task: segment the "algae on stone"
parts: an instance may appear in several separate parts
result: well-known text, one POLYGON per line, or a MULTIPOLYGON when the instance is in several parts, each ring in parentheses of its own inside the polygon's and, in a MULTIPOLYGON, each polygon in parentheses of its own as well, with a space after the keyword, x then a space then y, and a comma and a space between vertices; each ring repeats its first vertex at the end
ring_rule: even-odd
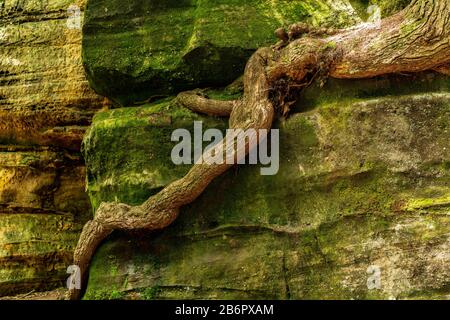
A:
POLYGON ((91 86, 98 92, 125 106, 144 100, 154 95, 171 94, 191 88, 226 85, 242 74, 247 60, 257 48, 273 44, 276 40, 274 32, 278 27, 287 25, 300 21, 308 21, 315 25, 331 25, 343 27, 362 21, 347 0, 278 0, 274 1, 258 0, 187 0, 165 1, 155 0, 147 1, 137 0, 125 2, 118 0, 90 0, 86 9, 83 43, 83 59, 91 86))
POLYGON ((79 155, 56 152, 46 147, 11 147, 0 147, 0 296, 51 289, 62 286, 66 277, 66 269, 71 263, 73 253, 82 225, 91 214, 88 200, 83 191, 83 180, 85 176, 85 169, 79 155))
POLYGON ((188 128, 192 133, 194 121, 203 121, 204 130, 211 127, 225 130, 227 124, 225 120, 205 117, 191 113, 168 98, 167 100, 150 105, 131 108, 116 109, 99 113, 94 117, 94 121, 85 138, 83 151, 85 160, 90 164, 87 171, 89 192, 94 212, 100 203, 97 199, 104 201, 120 201, 136 205, 144 199, 158 191, 164 186, 186 173, 189 169, 189 165, 175 166, 171 160, 171 152, 172 148, 171 135, 176 128, 188 128))

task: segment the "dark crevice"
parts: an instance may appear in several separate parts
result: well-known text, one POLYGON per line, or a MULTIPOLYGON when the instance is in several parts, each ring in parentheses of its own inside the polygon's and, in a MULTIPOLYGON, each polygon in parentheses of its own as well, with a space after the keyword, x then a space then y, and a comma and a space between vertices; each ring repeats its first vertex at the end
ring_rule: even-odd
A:
POLYGON ((286 255, 286 252, 284 251, 283 250, 282 265, 283 276, 285 287, 285 292, 286 294, 285 299, 290 300, 291 298, 291 294, 288 277, 287 276, 286 255))

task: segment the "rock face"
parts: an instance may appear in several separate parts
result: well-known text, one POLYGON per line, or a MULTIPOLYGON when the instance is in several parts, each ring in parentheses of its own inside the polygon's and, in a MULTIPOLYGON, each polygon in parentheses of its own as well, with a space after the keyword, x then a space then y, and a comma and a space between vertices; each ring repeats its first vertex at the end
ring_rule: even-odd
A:
MULTIPOLYGON (((222 298, 243 299, 322 299, 449 298, 450 229, 450 83, 448 78, 429 73, 410 77, 386 77, 361 81, 332 81, 323 89, 312 87, 303 93, 297 112, 288 119, 277 123, 280 133, 280 172, 274 176, 261 176, 258 166, 240 166, 214 181, 200 198, 184 209, 179 219, 168 229, 150 235, 140 234, 127 235, 116 233, 103 244, 93 259, 86 299, 222 298)), ((205 127, 225 128, 223 120, 201 117, 184 110, 169 99, 158 103, 142 107, 116 110, 98 114, 85 140, 85 155, 88 171, 88 189, 95 207, 102 201, 122 201, 136 205, 165 185, 182 175, 189 168, 172 165, 169 152, 175 144, 169 140, 172 130, 181 126, 192 130, 193 119, 205 119, 205 127)))
POLYGON ((77 28, 77 6, 69 10, 70 5, 77 5, 80 10, 80 20, 85 1, 56 0, 52 1, 25 1, 7 0, 0 2, 0 296, 35 290, 44 290, 63 285, 66 276, 65 271, 72 259, 72 252, 77 240, 82 224, 90 215, 90 204, 84 190, 85 168, 79 152, 82 138, 95 111, 103 106, 103 100, 90 89, 83 70, 81 56, 81 29, 77 28))
MULTIPOLYGON (((173 227, 153 235, 113 235, 98 251, 93 262, 86 298, 299 298, 448 298, 449 231, 449 78, 426 74, 413 78, 392 77, 363 81, 333 81, 323 90, 312 88, 303 93, 292 117, 277 124, 281 131, 281 162, 278 176, 261 177, 256 166, 240 166, 215 181, 198 201, 187 207, 173 227)), ((82 19, 86 0, 4 0, 0 2, 0 296, 62 287, 81 227, 92 214, 84 183, 87 174, 88 192, 94 209, 103 201, 121 201, 136 205, 188 171, 188 166, 174 166, 170 160, 172 130, 182 127, 192 130, 193 120, 204 120, 204 127, 226 129, 226 121, 199 116, 178 107, 169 96, 182 90, 197 87, 225 86, 241 74, 247 59, 257 47, 274 44, 273 30, 296 21, 340 27, 357 23, 368 17, 366 0, 165 0, 90 0, 87 5, 83 41, 77 18, 82 19), (156 103, 100 113, 86 136, 83 151, 88 164, 86 171, 80 151, 81 140, 95 112, 109 103, 94 93, 89 86, 122 106, 163 98, 156 103)), ((408 0, 370 0, 387 15, 406 5, 408 0)), ((236 98, 236 90, 210 91, 211 97, 236 98)))
POLYGON ((152 96, 171 94, 191 88, 222 85, 226 85, 242 74, 247 59, 256 48, 275 43, 274 29, 299 21, 308 21, 316 25, 331 25, 341 27, 351 25, 361 21, 348 0, 277 0, 271 1, 253 0, 241 1, 219 0, 173 0, 169 1, 151 0, 137 0, 125 2, 118 0, 90 0, 86 10, 83 43, 83 59, 91 85, 98 92, 112 99, 119 104, 127 106, 137 101, 142 101, 152 96))

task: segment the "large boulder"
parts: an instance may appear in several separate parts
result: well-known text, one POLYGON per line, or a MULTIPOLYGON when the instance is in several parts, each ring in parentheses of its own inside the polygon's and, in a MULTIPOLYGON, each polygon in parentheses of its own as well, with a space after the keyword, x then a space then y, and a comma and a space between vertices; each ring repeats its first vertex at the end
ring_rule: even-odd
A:
POLYGON ((120 0, 90 0, 86 8, 83 43, 83 59, 90 83, 96 91, 122 105, 126 105, 145 100, 151 96, 174 93, 196 87, 225 85, 242 74, 246 62, 251 53, 259 47, 273 44, 276 40, 274 32, 278 27, 300 21, 307 21, 315 25, 323 25, 343 27, 362 21, 348 0, 276 0, 272 1, 252 0, 239 1, 233 0, 210 0, 206 1, 186 0, 136 0, 124 2, 120 0))
MULTIPOLYGON (((86 299, 165 299, 169 298, 304 299, 448 298, 449 275, 450 145, 450 83, 447 77, 428 73, 417 76, 385 77, 361 81, 332 81, 324 88, 313 87, 302 93, 301 104, 290 118, 275 125, 280 129, 280 172, 274 176, 260 176, 259 166, 242 165, 231 170, 214 181, 200 198, 183 209, 179 219, 170 227, 157 233, 114 234, 97 250, 91 266, 86 299)), ((171 132, 180 126, 192 130, 192 120, 204 119, 206 127, 224 128, 225 121, 191 114, 169 99, 143 107, 116 110, 98 114, 85 140, 85 155, 88 171, 88 189, 95 208, 103 201, 121 201, 136 205, 185 173, 188 167, 177 167, 171 162, 170 152, 175 143, 170 141, 171 132)))

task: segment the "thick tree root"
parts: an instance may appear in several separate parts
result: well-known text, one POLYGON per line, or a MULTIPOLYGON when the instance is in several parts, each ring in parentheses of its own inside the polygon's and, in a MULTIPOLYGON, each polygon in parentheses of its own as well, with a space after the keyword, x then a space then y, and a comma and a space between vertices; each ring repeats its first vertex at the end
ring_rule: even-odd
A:
MULTIPOLYGON (((432 69, 445 70, 442 66, 450 64, 450 29, 448 25, 450 18, 450 5, 447 0, 413 0, 410 6, 399 13, 382 21, 380 26, 364 24, 351 29, 338 32, 325 32, 326 39, 315 34, 306 34, 282 47, 266 48, 259 49, 249 60, 244 75, 244 98, 240 101, 211 101, 194 92, 180 94, 177 101, 193 111, 218 116, 230 116, 230 128, 246 130, 251 129, 270 129, 277 108, 284 108, 292 96, 291 89, 305 86, 318 74, 340 78, 362 78, 397 72, 414 72, 432 69)), ((177 217, 181 207, 192 202, 202 193, 212 180, 230 168, 229 164, 207 164, 198 161, 192 168, 187 175, 169 185, 156 195, 151 197, 142 205, 134 207, 117 203, 105 203, 100 206, 93 220, 87 223, 82 232, 74 256, 74 264, 80 266, 83 286, 86 285, 89 263, 99 243, 114 230, 133 230, 137 229, 152 230, 163 229, 172 223, 177 217)), ((223 141, 206 154, 204 158, 220 153, 227 158, 231 157, 235 159, 257 145, 258 141, 244 141, 245 151, 238 150, 235 143, 227 144, 228 135, 223 141)), ((68 296, 72 299, 80 298, 82 290, 71 290, 68 296)))
MULTIPOLYGON (((222 164, 210 164, 197 162, 187 175, 169 185, 156 195, 150 198, 142 205, 134 207, 118 203, 103 203, 97 211, 94 220, 88 222, 83 229, 74 256, 74 264, 80 267, 82 283, 85 284, 88 276, 88 268, 91 259, 99 243, 114 230, 133 230, 137 229, 152 230, 163 229, 172 223, 177 217, 181 207, 194 201, 204 190, 214 178, 220 175, 232 166, 226 162, 222 164)), ((229 103, 213 102, 214 108, 213 113, 209 104, 205 104, 207 100, 194 94, 184 94, 180 96, 183 104, 198 111, 217 115, 221 107, 226 107, 220 113, 224 115, 229 112, 231 116, 230 121, 230 127, 244 129, 267 130, 271 128, 274 115, 274 109, 269 99, 269 88, 265 73, 266 57, 272 52, 268 49, 260 49, 250 60, 246 69, 247 92, 242 101, 229 103)), ((225 159, 230 158, 237 159, 238 154, 243 154, 253 147, 248 140, 243 144, 246 149, 243 153, 235 147, 238 143, 227 144, 227 136, 223 141, 207 153, 203 158, 208 158, 212 154, 221 153, 225 159)), ((79 299, 83 290, 71 289, 69 293, 69 299, 79 299)))
MULTIPOLYGON (((80 275, 81 284, 85 284, 87 281, 87 277, 88 273, 83 270, 88 270, 91 258, 95 252, 96 248, 98 247, 102 240, 106 238, 114 229, 105 227, 97 221, 92 220, 87 222, 83 228, 81 236, 77 247, 74 253, 74 264, 78 266, 80 269, 81 274, 80 275)), ((70 299, 79 299, 82 293, 82 288, 77 288, 69 288, 69 292, 68 295, 70 299)))

